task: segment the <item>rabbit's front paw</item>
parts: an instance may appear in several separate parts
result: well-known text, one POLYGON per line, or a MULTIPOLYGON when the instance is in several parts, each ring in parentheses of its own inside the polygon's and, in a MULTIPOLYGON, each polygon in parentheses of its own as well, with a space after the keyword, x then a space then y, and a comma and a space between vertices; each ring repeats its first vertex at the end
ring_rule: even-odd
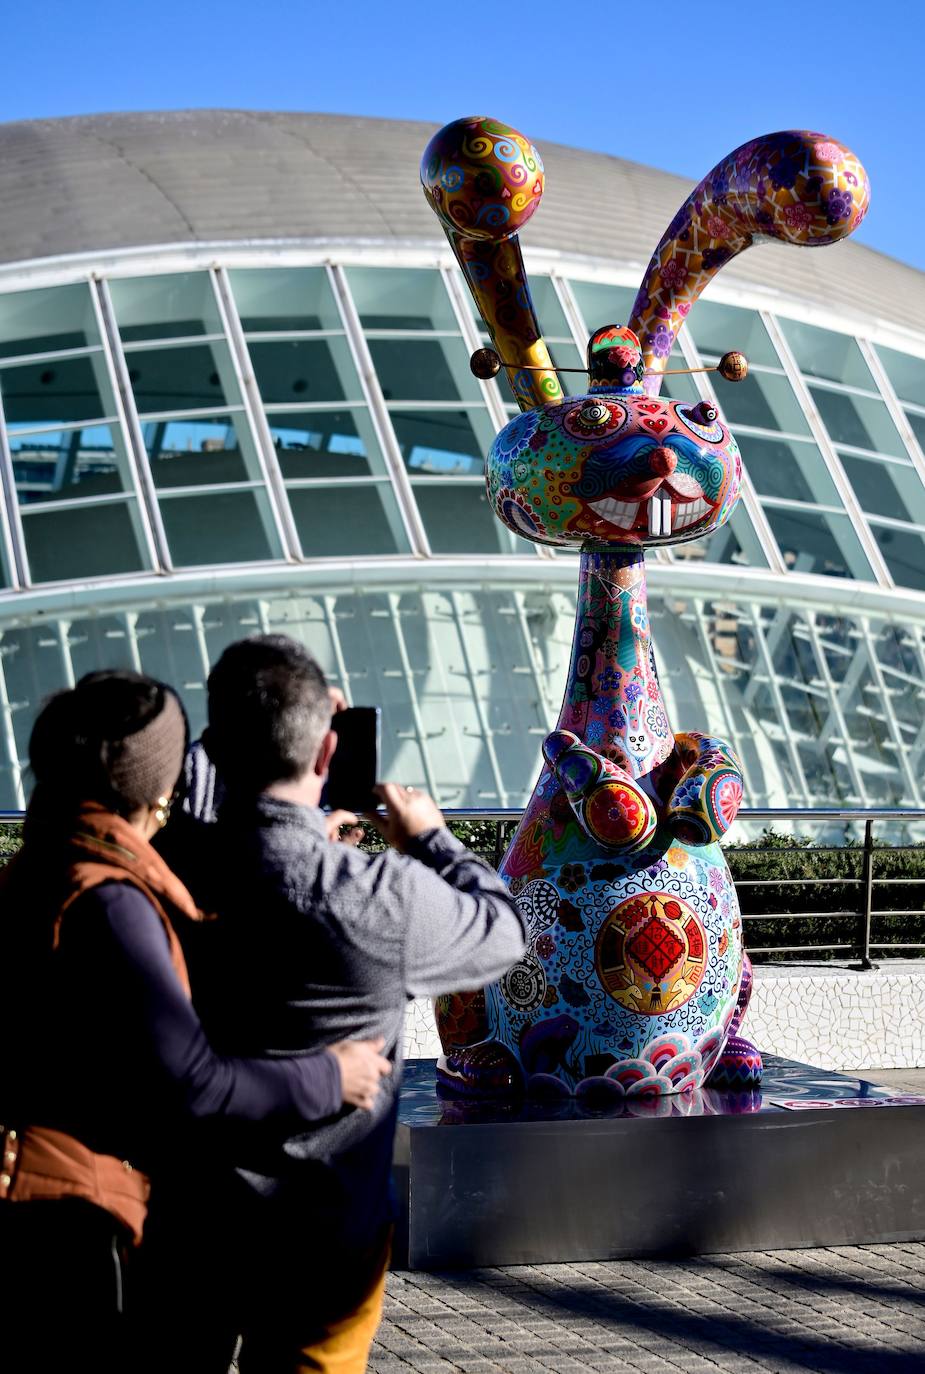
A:
POLYGON ((643 848, 655 832, 659 819, 652 801, 629 774, 608 759, 586 746, 571 731, 557 730, 547 737, 543 747, 544 756, 559 782, 583 830, 593 841, 610 850, 627 852, 643 848))
POLYGON ((666 803, 665 819, 679 839, 698 846, 719 840, 735 819, 742 799, 742 777, 739 763, 730 746, 717 738, 697 732, 676 735, 676 747, 683 769, 666 803))

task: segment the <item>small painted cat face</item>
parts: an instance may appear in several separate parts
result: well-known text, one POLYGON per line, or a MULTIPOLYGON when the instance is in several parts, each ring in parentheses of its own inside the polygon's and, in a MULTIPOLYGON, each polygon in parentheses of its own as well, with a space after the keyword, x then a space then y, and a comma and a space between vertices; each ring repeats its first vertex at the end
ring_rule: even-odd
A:
POLYGON ((597 331, 589 343, 590 393, 528 411, 514 418, 496 437, 487 460, 488 493, 498 517, 519 535, 532 541, 556 545, 654 546, 684 542, 712 532, 728 520, 738 498, 741 479, 741 459, 738 446, 711 403, 690 404, 647 396, 642 389, 638 341, 629 329, 613 326, 597 331))

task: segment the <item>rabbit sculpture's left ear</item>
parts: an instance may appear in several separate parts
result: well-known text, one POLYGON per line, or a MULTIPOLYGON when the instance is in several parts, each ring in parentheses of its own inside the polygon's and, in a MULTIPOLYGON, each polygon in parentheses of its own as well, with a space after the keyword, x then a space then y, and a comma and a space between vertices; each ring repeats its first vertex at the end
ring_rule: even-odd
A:
POLYGON ((734 150, 707 174, 679 209, 653 253, 628 323, 641 342, 646 373, 645 390, 657 395, 674 340, 703 289, 725 264, 756 242, 767 238, 798 246, 825 246, 851 235, 866 216, 870 196, 869 177, 856 155, 838 140, 821 133, 790 130, 761 135, 734 150))
POLYGON ((467 117, 447 125, 432 138, 422 157, 421 178, 426 198, 440 220, 499 355, 510 366, 507 377, 519 405, 525 410, 562 397, 561 388, 539 329, 527 282, 517 233, 537 209, 544 190, 544 165, 535 147, 521 133, 486 117, 467 117))

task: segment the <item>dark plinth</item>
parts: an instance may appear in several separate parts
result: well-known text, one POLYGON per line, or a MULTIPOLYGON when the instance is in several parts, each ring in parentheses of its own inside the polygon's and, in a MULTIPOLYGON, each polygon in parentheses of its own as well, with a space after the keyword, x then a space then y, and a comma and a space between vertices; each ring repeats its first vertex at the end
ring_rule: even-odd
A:
POLYGON ((436 1098, 433 1060, 408 1064, 399 1117, 395 1171, 404 1215, 397 1238, 396 1264, 415 1269, 433 1269, 916 1240, 925 1239, 925 1097, 899 1096, 854 1078, 768 1057, 761 1094, 706 1094, 593 1112, 583 1111, 575 1104, 465 1104, 436 1098))

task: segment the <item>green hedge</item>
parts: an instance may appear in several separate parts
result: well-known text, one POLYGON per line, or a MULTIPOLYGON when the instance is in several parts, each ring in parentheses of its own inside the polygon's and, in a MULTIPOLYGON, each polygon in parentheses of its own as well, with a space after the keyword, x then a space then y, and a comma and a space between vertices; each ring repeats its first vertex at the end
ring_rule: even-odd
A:
MULTIPOLYGON (((825 951, 807 952, 807 959, 850 958, 860 949, 861 929, 863 850, 857 843, 832 851, 816 845, 813 840, 764 830, 759 840, 749 845, 729 845, 725 852, 738 887, 741 908, 746 919, 746 943, 752 951, 767 946, 849 946, 828 956, 825 951), (818 912, 811 919, 799 919, 787 913, 818 912), (800 880, 825 879, 820 883, 802 887, 800 880), (767 886, 752 887, 750 881, 767 880, 767 886)), ((925 845, 901 852, 876 844, 873 871, 875 879, 910 879, 895 885, 873 886, 873 910, 888 913, 872 919, 872 943, 893 945, 899 958, 922 957, 925 951, 898 948, 903 945, 925 943, 925 845), (894 914, 912 910, 912 915, 894 914)), ((493 821, 453 822, 452 829, 466 845, 496 865, 517 822, 505 823, 498 829, 493 821)), ((0 824, 0 867, 19 846, 20 826, 0 824)), ((770 954, 756 954, 756 962, 800 958, 799 954, 770 954)), ((375 850, 383 844, 371 835, 364 847, 375 850)), ((888 957, 889 950, 874 950, 874 958, 888 957)))
MULTIPOLYGON (((746 919, 746 945, 753 950, 768 947, 849 946, 833 953, 807 950, 807 959, 851 959, 860 949, 862 937, 863 848, 855 842, 833 851, 817 845, 810 837, 794 837, 766 829, 753 845, 730 845, 724 849, 738 890, 742 912, 747 918, 774 917, 768 920, 746 919), (790 918, 787 912, 819 912, 810 919, 790 918), (804 879, 824 879, 819 883, 801 886, 804 879), (767 880, 768 886, 750 887, 755 880, 767 880)), ((895 944, 897 957, 921 957, 925 951, 903 950, 900 945, 925 943, 925 846, 896 852, 876 842, 872 873, 875 879, 913 879, 893 886, 874 884, 872 906, 876 912, 915 911, 914 916, 888 914, 872 918, 872 944, 895 944)), ((452 828, 470 847, 491 862, 497 862, 495 823, 486 821, 455 823, 452 828)), ((755 954, 755 963, 800 958, 799 953, 791 954, 755 954)), ((514 823, 503 826, 501 851, 514 829, 514 823)), ((888 957, 889 951, 874 950, 874 958, 888 957)))

